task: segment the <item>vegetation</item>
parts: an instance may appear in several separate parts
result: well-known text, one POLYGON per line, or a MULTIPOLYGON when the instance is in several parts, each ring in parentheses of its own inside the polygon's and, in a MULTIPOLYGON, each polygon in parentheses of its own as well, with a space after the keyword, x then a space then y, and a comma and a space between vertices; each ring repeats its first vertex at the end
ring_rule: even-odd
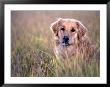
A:
POLYGON ((49 27, 51 26, 49 25, 60 17, 65 18, 72 18, 80 20, 88 29, 91 41, 95 43, 98 48, 100 48, 100 23, 100 15, 99 11, 12 11, 11 14, 11 76, 14 77, 87 77, 95 77, 100 76, 100 65, 97 61, 95 56, 88 61, 82 60, 80 55, 71 59, 67 59, 63 62, 59 61, 59 58, 56 57, 54 53, 54 42, 52 33, 49 27))

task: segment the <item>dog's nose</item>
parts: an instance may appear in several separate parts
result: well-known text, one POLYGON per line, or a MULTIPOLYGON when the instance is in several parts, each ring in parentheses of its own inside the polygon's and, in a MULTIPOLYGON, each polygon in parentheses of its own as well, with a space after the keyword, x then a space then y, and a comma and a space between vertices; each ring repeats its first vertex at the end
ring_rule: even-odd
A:
POLYGON ((69 44, 69 37, 68 36, 64 36, 63 39, 63 43, 67 44, 65 45, 69 44))

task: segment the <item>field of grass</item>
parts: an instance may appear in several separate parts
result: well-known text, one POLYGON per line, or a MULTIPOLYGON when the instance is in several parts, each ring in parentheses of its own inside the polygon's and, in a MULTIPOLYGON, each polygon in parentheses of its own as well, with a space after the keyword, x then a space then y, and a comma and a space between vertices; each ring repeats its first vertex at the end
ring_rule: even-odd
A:
POLYGON ((65 18, 73 18, 79 20, 87 27, 91 41, 96 44, 96 45, 100 50, 100 12, 98 11, 12 11, 11 14, 11 76, 14 77, 83 77, 81 76, 88 77, 95 77, 100 76, 100 64, 96 61, 96 57, 92 58, 89 62, 82 60, 81 59, 79 54, 79 57, 73 57, 70 61, 70 59, 65 60, 63 63, 57 59, 55 55, 53 50, 54 46, 53 37, 52 33, 49 27, 50 27, 50 24, 55 21, 60 17, 65 18))

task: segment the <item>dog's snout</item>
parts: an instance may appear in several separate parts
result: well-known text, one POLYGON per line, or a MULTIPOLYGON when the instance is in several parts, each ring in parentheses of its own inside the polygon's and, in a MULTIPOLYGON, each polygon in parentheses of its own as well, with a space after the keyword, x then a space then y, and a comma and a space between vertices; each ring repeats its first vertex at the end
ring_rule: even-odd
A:
POLYGON ((64 36, 63 39, 63 43, 68 44, 69 44, 69 37, 68 36, 64 36))
POLYGON ((68 36, 64 36, 63 38, 66 42, 67 40, 68 42, 69 38, 68 36))

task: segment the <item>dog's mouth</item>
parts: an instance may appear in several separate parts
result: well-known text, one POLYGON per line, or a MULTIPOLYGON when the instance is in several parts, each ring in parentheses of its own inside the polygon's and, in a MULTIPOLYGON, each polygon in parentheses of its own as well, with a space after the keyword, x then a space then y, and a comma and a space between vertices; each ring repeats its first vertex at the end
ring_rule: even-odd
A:
POLYGON ((66 47, 71 46, 71 44, 67 43, 63 43, 62 45, 66 47))

